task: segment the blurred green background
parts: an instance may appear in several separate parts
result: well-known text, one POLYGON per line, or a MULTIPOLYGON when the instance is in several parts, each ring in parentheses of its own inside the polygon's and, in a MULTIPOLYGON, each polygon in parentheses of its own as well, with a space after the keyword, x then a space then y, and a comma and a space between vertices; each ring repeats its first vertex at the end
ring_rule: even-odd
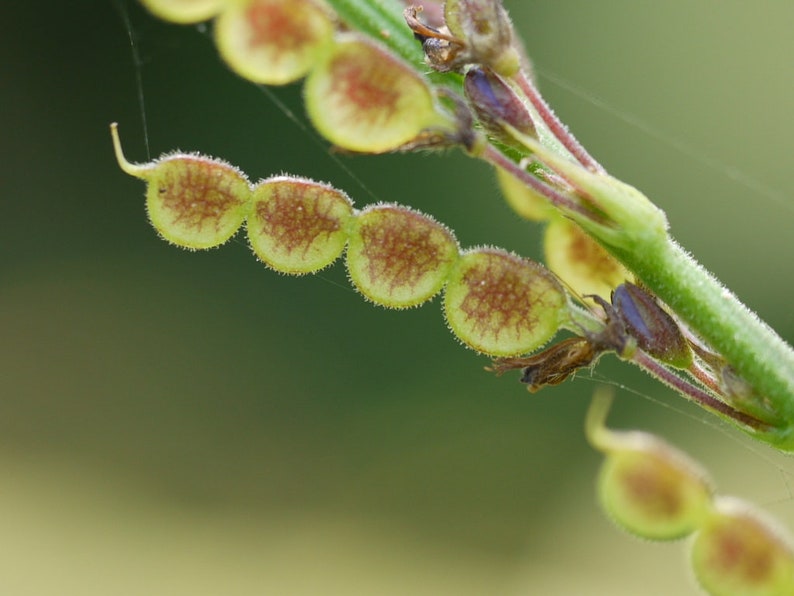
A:
MULTIPOLYGON (((178 148, 222 156, 256 178, 285 171, 332 182, 350 193, 360 206, 377 200, 405 202, 450 224, 464 246, 490 243, 538 257, 541 235, 502 204, 488 169, 456 152, 443 156, 338 157, 358 181, 258 89, 226 71, 204 29, 157 23, 130 0, 70 3, 4 2, 0 8, 2 86, 0 194, 0 593, 9 595, 276 594, 696 594, 680 545, 641 544, 610 526, 593 499, 593 482, 600 459, 584 442, 581 427, 593 383, 587 376, 531 396, 510 375, 497 379, 481 370, 488 360, 458 346, 444 326, 437 302, 415 310, 391 313, 367 304, 350 289, 341 263, 317 276, 295 279, 272 273, 256 262, 241 236, 217 251, 189 254, 161 242, 145 220, 142 183, 119 172, 112 154, 107 124, 118 120, 126 153, 133 162, 147 160, 138 94, 143 91, 152 155, 178 148), (135 65, 124 18, 130 19, 140 63, 135 65)), ((507 2, 537 67, 544 94, 582 141, 613 173, 643 190, 667 211, 676 237, 790 342, 794 339, 791 154, 794 96, 794 3, 787 1, 550 2, 507 2)), ((594 375, 621 383, 612 425, 655 430, 691 452, 713 471, 721 491, 753 499, 794 528, 793 463, 715 423, 633 370, 605 357, 594 375)), ((274 91, 303 122, 299 85, 274 91)))

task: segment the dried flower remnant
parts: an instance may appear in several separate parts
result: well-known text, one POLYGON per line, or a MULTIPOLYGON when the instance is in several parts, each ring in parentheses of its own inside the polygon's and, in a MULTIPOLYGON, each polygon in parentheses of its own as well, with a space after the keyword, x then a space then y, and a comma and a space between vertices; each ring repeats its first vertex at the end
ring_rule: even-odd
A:
POLYGON ((321 134, 337 146, 348 150, 367 153, 379 153, 397 150, 415 143, 430 131, 457 136, 456 120, 437 105, 432 92, 422 77, 397 57, 365 38, 354 34, 345 34, 339 36, 307 78, 305 86, 306 107, 310 119, 321 134))
POLYGON ((576 336, 561 341, 533 356, 513 358, 502 358, 495 360, 487 370, 500 375, 509 370, 522 369, 521 382, 527 384, 527 388, 530 393, 534 393, 547 386, 559 385, 580 369, 592 366, 604 351, 595 346, 593 342, 584 337, 576 336))
POLYGON ((317 61, 332 39, 334 26, 328 12, 324 7, 313 0, 249 0, 233 3, 221 13, 215 23, 216 44, 221 55, 233 70, 248 80, 258 83, 273 85, 281 85, 295 81, 305 76, 317 61))
POLYGON ((410 6, 403 12, 407 23, 423 46, 427 63, 438 72, 458 71, 468 64, 478 64, 486 67, 501 75, 512 76, 518 71, 521 64, 520 56, 513 44, 513 25, 499 0, 447 0, 444 4, 444 26, 440 27, 422 23, 417 16, 422 7, 410 6))
POLYGON ((118 163, 122 170, 147 182, 147 210, 151 223, 165 239, 181 247, 192 249, 204 249, 214 247, 224 243, 239 229, 248 212, 251 196, 251 187, 245 175, 236 168, 223 161, 194 154, 177 153, 165 156, 148 164, 130 164, 123 155, 116 125, 112 124, 111 130, 118 163))
POLYGON ((352 202, 344 193, 327 185, 296 177, 279 176, 262 181, 254 187, 251 210, 247 223, 249 241, 254 252, 265 264, 278 271, 296 275, 316 272, 335 261, 342 253, 348 238, 348 229, 353 216, 352 202))
POLYGON ((404 308, 418 305, 428 300, 440 291, 459 253, 457 241, 447 228, 425 215, 399 205, 378 205, 363 210, 356 219, 352 230, 346 257, 350 278, 363 295, 377 304, 393 308, 404 308))

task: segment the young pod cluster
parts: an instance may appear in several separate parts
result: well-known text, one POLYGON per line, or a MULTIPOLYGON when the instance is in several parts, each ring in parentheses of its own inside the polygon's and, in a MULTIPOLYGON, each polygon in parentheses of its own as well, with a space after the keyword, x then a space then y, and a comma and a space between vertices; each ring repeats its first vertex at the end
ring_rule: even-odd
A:
POLYGON ((283 85, 306 78, 304 89, 308 116, 320 134, 339 147, 353 152, 380 153, 418 147, 443 146, 459 142, 465 123, 442 107, 425 79, 393 52, 364 36, 348 31, 341 31, 340 21, 324 0, 144 0, 144 4, 155 14, 171 21, 185 23, 214 18, 215 39, 220 55, 237 74, 258 84, 283 85))
POLYGON ((143 165, 130 164, 123 155, 116 126, 112 125, 112 135, 119 166, 127 173, 147 181, 147 207, 153 225, 165 239, 189 249, 210 248, 227 241, 245 221, 250 245, 261 261, 276 271, 296 275, 314 272, 332 263, 346 251, 347 270, 354 285, 371 302, 390 308, 405 308, 421 305, 446 288, 444 308, 451 330, 468 346, 494 356, 510 356, 531 351, 546 343, 569 318, 567 295, 552 273, 534 262, 497 249, 476 249, 462 253, 452 232, 427 215, 397 204, 378 204, 357 212, 346 194, 330 186, 300 177, 274 176, 252 186, 240 171, 219 160, 187 154, 174 154, 143 165))
POLYGON ((794 552, 791 541, 782 535, 771 520, 767 519, 749 505, 735 498, 716 497, 710 481, 700 466, 685 454, 657 437, 643 432, 618 432, 606 428, 605 420, 611 401, 611 393, 596 392, 587 418, 586 431, 591 444, 606 455, 598 480, 598 495, 604 509, 619 526, 640 537, 655 540, 668 540, 691 536, 690 554, 693 571, 701 586, 712 596, 780 596, 794 594, 794 552))

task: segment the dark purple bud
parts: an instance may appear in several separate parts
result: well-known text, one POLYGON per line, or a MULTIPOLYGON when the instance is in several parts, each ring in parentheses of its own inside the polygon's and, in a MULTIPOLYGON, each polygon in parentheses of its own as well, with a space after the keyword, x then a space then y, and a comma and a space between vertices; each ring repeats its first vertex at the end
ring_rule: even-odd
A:
POLYGON ((617 287, 613 293, 612 302, 614 309, 624 324, 628 334, 636 340, 637 346, 652 357, 677 368, 688 368, 692 362, 692 354, 689 346, 675 320, 660 306, 652 295, 636 285, 627 282, 617 287))
POLYGON ((464 92, 479 120, 489 133, 499 138, 506 141, 503 125, 508 124, 528 136, 537 137, 534 124, 526 107, 516 93, 506 84, 502 78, 487 68, 479 67, 473 67, 467 71, 464 81, 464 92))

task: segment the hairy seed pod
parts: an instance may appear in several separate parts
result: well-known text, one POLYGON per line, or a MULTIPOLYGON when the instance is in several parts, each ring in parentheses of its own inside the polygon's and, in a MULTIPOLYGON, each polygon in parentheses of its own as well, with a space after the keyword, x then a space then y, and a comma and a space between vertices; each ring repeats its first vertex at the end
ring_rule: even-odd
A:
POLYGON ((444 308, 447 321, 454 334, 470 347, 486 354, 497 356, 512 356, 533 351, 547 342, 568 318, 568 303, 566 294, 553 274, 541 265, 499 249, 481 248, 465 252, 449 277, 445 292, 444 308))
POLYGON ((447 131, 453 135, 457 128, 453 119, 437 107, 431 90, 422 78, 408 65, 396 56, 365 38, 354 34, 344 34, 339 37, 306 79, 305 88, 306 109, 311 120, 320 133, 337 146, 353 151, 368 153, 379 153, 397 150, 416 141, 430 130, 447 131))
POLYGON ((630 276, 629 272, 577 225, 565 218, 557 216, 552 218, 544 233, 544 252, 547 266, 575 291, 580 295, 596 295, 608 297, 613 289, 630 276))
POLYGON ((603 508, 618 525, 636 536, 656 540, 673 540, 689 535, 703 522, 711 507, 713 490, 704 471, 684 453, 651 434, 639 432, 618 432, 605 430, 608 442, 605 460, 598 479, 598 495, 603 508))
POLYGON ((216 43, 220 54, 233 70, 246 79, 260 84, 281 85, 295 81, 305 76, 331 41, 333 33, 333 25, 325 8, 313 0, 248 0, 233 3, 221 13, 215 24, 216 43))
POLYGON ((636 339, 638 347, 658 360, 679 368, 688 368, 692 362, 692 352, 677 323, 657 302, 653 296, 636 285, 626 282, 615 289, 612 299, 612 305, 626 327, 627 332, 636 339))
POLYGON ((248 212, 251 196, 251 187, 245 175, 236 168, 223 161, 194 154, 177 153, 165 156, 148 164, 131 164, 124 158, 115 123, 111 129, 117 160, 122 171, 147 181, 147 211, 151 222, 163 238, 181 247, 192 249, 204 249, 217 246, 227 241, 240 227, 248 212))
POLYGON ((545 221, 557 213, 546 198, 533 189, 529 187, 507 171, 501 168, 496 168, 497 181, 508 205, 520 216, 531 221, 545 221))
POLYGON ((265 264, 280 272, 299 275, 318 271, 335 261, 342 253, 348 238, 348 230, 353 214, 352 202, 344 193, 327 185, 296 177, 279 176, 262 181, 254 187, 251 211, 247 220, 247 229, 250 244, 255 253, 265 264))
POLYGON ((440 291, 459 253, 457 241, 447 228, 427 216, 402 206, 385 204, 370 207, 362 211, 356 219, 350 236, 346 259, 351 280, 364 296, 378 304, 392 308, 404 308, 418 305, 428 300, 440 291))
POLYGON ((736 499, 720 498, 715 504, 714 510, 694 539, 691 553, 693 569, 698 580, 705 590, 715 596, 780 596, 794 594, 794 553, 790 540, 781 535, 772 522, 766 519, 748 505, 736 499))
POLYGON ((489 134, 501 141, 510 144, 515 142, 512 136, 505 132, 504 124, 508 124, 523 134, 533 137, 537 136, 535 126, 525 105, 515 92, 505 83, 503 79, 487 68, 475 66, 467 70, 464 79, 464 92, 479 121, 489 134))
POLYGON ((210 19, 219 13, 230 0, 141 0, 142 4, 157 17, 170 22, 182 24, 189 24, 202 22, 210 19))

